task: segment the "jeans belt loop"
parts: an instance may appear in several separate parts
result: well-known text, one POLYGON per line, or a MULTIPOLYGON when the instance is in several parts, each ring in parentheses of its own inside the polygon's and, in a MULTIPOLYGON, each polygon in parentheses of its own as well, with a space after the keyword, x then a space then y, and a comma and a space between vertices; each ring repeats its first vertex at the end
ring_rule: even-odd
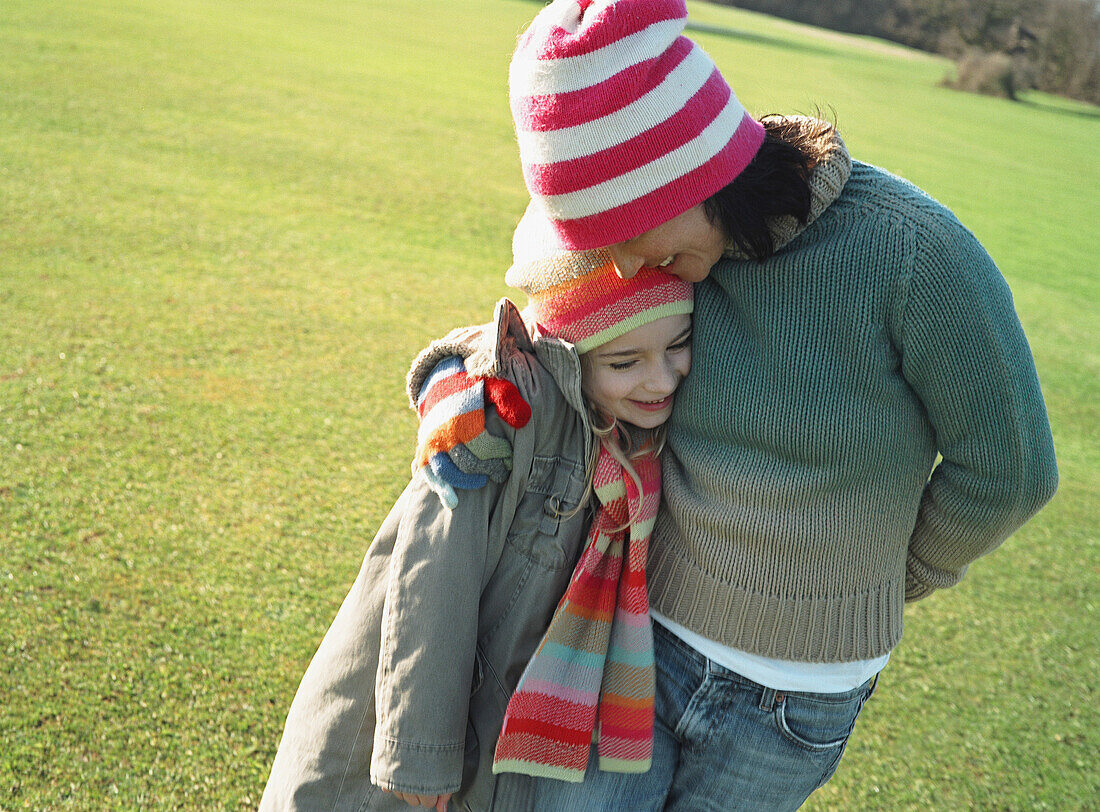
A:
POLYGON ((759 709, 765 712, 770 712, 774 706, 777 693, 775 689, 765 687, 762 693, 759 709))

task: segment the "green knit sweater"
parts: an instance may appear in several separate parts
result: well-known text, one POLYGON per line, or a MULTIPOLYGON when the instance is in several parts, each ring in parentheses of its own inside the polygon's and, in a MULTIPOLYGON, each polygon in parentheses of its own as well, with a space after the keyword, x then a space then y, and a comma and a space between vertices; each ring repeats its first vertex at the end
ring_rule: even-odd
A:
POLYGON ((664 460, 664 501, 653 539, 649 572, 651 603, 669 618, 721 643, 759 655, 799 661, 832 662, 879 657, 901 638, 904 603, 959 582, 970 562, 995 548, 1054 495, 1057 477, 1052 439, 1034 364, 1005 280, 977 240, 949 211, 912 185, 876 167, 851 162, 838 138, 834 158, 815 172, 815 219, 765 263, 725 258, 696 289, 693 370, 678 393, 664 460))

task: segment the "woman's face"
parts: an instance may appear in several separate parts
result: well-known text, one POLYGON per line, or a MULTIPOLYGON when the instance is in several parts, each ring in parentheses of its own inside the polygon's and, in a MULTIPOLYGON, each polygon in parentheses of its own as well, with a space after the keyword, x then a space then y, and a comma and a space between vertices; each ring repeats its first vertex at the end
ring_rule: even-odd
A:
POLYGON ((632 278, 641 267, 658 267, 687 281, 696 282, 703 280, 721 256, 726 242, 724 233, 707 218, 703 204, 699 204, 680 215, 634 238, 608 247, 618 275, 625 279, 632 278))
POLYGON ((671 415, 675 392, 690 369, 691 359, 691 316, 682 314, 662 318, 639 327, 586 353, 584 357, 582 384, 584 393, 594 404, 617 419, 645 429, 653 429, 664 423, 671 415))

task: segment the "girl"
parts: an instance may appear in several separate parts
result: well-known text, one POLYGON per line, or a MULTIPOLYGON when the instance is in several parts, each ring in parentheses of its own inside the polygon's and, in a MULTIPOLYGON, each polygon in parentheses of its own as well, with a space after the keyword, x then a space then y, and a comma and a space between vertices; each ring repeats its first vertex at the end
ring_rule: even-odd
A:
MULTIPOLYGON (((644 576, 647 542, 659 501, 660 471, 656 458, 676 390, 690 367, 692 285, 655 269, 622 281, 605 251, 569 253, 550 247, 548 226, 528 215, 517 231, 508 283, 527 292, 531 303, 522 315, 507 298, 498 303, 495 322, 461 338, 478 346, 465 366, 509 383, 532 408, 528 428, 520 433, 497 416, 477 425, 513 441, 511 475, 469 494, 451 511, 435 497, 430 466, 420 466, 368 549, 361 572, 304 676, 291 708, 260 809, 390 810, 416 806, 492 809, 499 771, 578 777, 584 773, 594 730, 600 732, 600 768, 645 770, 652 738, 653 688, 652 649, 644 576), (553 623, 511 704, 509 698, 553 617, 553 623), (564 728, 539 721, 568 718, 564 728), (507 705, 506 732, 496 747, 507 705)), ((423 408, 447 399, 482 398, 476 382, 435 364, 452 353, 454 338, 426 349, 410 371, 410 395, 423 408)), ((470 420, 460 414, 448 431, 468 437, 470 420)))

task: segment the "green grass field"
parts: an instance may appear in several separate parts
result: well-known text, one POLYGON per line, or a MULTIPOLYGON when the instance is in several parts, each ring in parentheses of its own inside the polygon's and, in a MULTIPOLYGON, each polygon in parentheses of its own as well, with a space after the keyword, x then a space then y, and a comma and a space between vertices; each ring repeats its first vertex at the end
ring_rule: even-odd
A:
MULTIPOLYGON (((256 806, 295 685, 355 574, 370 537, 407 478, 416 422, 402 394, 406 364, 426 341, 455 325, 483 319, 504 287, 511 231, 526 202, 507 106, 507 65, 516 36, 539 6, 519 0, 236 1, 232 0, 7 0, 0 15, 0 752, 0 809, 224 809, 256 806)), ((906 631, 836 778, 809 803, 810 810, 1100 809, 1098 671, 1100 403, 1100 112, 1040 95, 1015 104, 939 88, 947 62, 875 41, 829 34, 726 8, 692 3, 693 32, 753 113, 831 111, 856 156, 907 176, 956 210, 996 258, 1012 287, 1039 366, 1060 456, 1062 484, 1055 502, 954 589, 911 607, 906 631)))

